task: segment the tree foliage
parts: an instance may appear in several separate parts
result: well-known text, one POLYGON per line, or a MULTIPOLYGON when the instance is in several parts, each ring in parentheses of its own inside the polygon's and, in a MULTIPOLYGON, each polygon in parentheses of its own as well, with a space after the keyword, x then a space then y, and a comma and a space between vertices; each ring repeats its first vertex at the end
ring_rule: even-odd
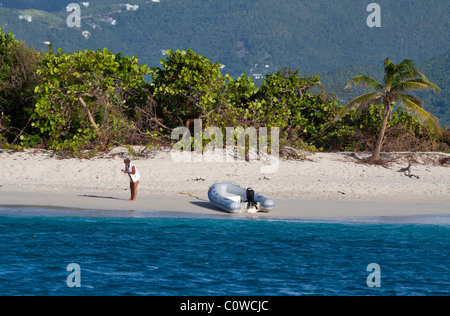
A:
POLYGON ((194 119, 205 118, 221 104, 226 83, 225 78, 220 71, 220 64, 216 63, 212 63, 206 58, 190 50, 186 51, 178 51, 172 52, 170 49, 167 53, 167 59, 160 61, 164 68, 152 68, 151 72, 153 80, 152 87, 155 100, 158 104, 158 114, 167 124, 171 129, 180 126, 189 126, 194 119))
POLYGON ((75 151, 91 142, 103 149, 115 142, 124 142, 129 131, 135 128, 132 119, 135 114, 136 104, 128 104, 133 100, 142 99, 146 84, 144 78, 148 71, 146 65, 139 65, 137 57, 130 57, 111 53, 108 49, 94 51, 88 50, 67 54, 59 50, 57 54, 50 52, 46 55, 38 72, 42 77, 43 83, 36 87, 37 102, 32 116, 32 125, 43 139, 48 143, 49 148, 56 149, 71 149, 75 151))
MULTIPOLYGON (((384 124, 386 110, 378 104, 373 105, 380 93, 370 94, 364 109, 356 110, 350 107, 363 99, 358 99, 347 107, 348 111, 338 120, 334 119, 341 110, 336 96, 325 94, 318 75, 302 76, 299 70, 284 69, 265 76, 260 87, 256 86, 251 77, 245 74, 235 79, 227 74, 222 74, 222 65, 192 51, 168 51, 166 59, 161 61, 162 68, 150 68, 139 63, 138 58, 115 54, 107 49, 94 51, 88 50, 65 54, 60 48, 56 53, 51 49, 45 54, 37 52, 16 41, 13 35, 0 33, 0 142, 3 147, 13 145, 36 146, 78 154, 83 149, 105 149, 112 145, 149 144, 155 143, 171 146, 171 130, 181 126, 193 130, 192 122, 196 119, 202 119, 202 128, 215 127, 225 133, 227 127, 240 128, 255 127, 279 127, 281 149, 290 147, 312 150, 373 150, 380 125, 384 124), (150 73, 153 81, 149 84, 145 79, 150 73)), ((421 148, 429 150, 433 142, 431 130, 405 111, 396 110, 386 122, 386 148, 408 150, 421 148)), ((417 72, 412 72, 404 65, 392 65, 400 68, 394 69, 394 80, 378 83, 368 77, 353 78, 352 84, 365 84, 378 89, 387 84, 398 94, 389 95, 391 101, 402 99, 408 106, 419 101, 400 92, 425 84, 425 77, 417 72)))
POLYGON ((6 33, 2 33, 0 27, 0 144, 2 139, 11 143, 17 143, 20 135, 25 132, 29 131, 29 124, 30 116, 35 99, 34 87, 40 83, 40 79, 36 72, 38 67, 38 63, 42 60, 42 55, 35 50, 16 40, 14 36, 10 32, 6 33))

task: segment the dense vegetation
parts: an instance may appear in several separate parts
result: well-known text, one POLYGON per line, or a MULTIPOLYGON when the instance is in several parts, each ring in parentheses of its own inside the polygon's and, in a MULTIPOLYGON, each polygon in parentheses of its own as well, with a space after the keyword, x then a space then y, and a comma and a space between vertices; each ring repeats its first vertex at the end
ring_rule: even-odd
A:
POLYGON ((243 72, 250 76, 257 86, 261 86, 263 76, 284 68, 301 69, 304 75, 328 73, 321 77, 327 93, 336 92, 341 100, 349 101, 339 91, 335 91, 328 83, 345 86, 349 79, 367 71, 347 72, 344 78, 337 76, 344 71, 359 64, 371 67, 381 75, 379 66, 387 56, 395 63, 407 58, 416 60, 420 70, 444 91, 440 94, 418 94, 425 102, 425 108, 438 117, 443 126, 450 126, 450 115, 447 94, 450 90, 447 77, 449 41, 448 22, 450 3, 446 0, 438 0, 430 2, 418 0, 385 0, 377 2, 381 5, 382 22, 381 28, 369 28, 366 24, 368 1, 343 0, 339 1, 323 0, 308 1, 288 0, 279 1, 267 0, 229 0, 225 1, 209 0, 161 0, 158 4, 148 0, 135 0, 128 2, 139 5, 138 11, 126 11, 122 0, 92 0, 89 7, 81 7, 81 29, 67 27, 65 6, 72 1, 62 0, 37 1, 33 0, 3 0, 0 10, 0 27, 15 34, 18 39, 39 50, 46 50, 47 46, 42 42, 49 41, 66 52, 89 49, 94 51, 107 47, 111 52, 138 56, 141 62, 156 68, 164 50, 192 50, 226 66, 222 71, 237 79, 243 72), (31 23, 18 19, 18 14, 29 14, 34 18, 31 23), (82 31, 89 31, 92 35, 86 40, 82 35, 82 31), (106 16, 118 21, 114 26, 108 22, 106 16))
MULTIPOLYGON (((335 120, 340 108, 337 98, 324 92, 318 75, 302 76, 299 70, 284 69, 265 76, 259 88, 247 74, 235 79, 228 75, 222 75, 220 63, 211 63, 209 59, 192 51, 168 51, 166 59, 161 61, 161 67, 150 67, 140 64, 136 56, 131 57, 113 53, 107 49, 78 51, 74 53, 64 53, 60 48, 56 53, 52 48, 46 53, 39 52, 14 39, 14 35, 0 32, 0 145, 5 148, 41 147, 76 154, 82 153, 84 148, 102 150, 115 145, 172 145, 171 133, 174 128, 182 126, 192 129, 193 119, 202 119, 203 128, 216 127, 223 130, 227 127, 279 127, 282 149, 293 148, 316 150, 373 150, 381 121, 381 105, 374 104, 358 112, 352 110, 340 119, 335 120), (144 78, 149 75, 153 78, 150 83, 144 78)), ((384 145, 386 150, 433 150, 446 145, 435 141, 428 130, 416 119, 398 108, 392 115, 388 123, 384 145)))

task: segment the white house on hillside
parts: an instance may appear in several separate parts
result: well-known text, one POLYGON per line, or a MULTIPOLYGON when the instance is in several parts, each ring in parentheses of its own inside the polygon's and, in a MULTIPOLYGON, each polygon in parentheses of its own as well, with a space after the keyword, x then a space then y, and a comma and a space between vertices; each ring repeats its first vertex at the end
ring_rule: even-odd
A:
POLYGON ((111 17, 105 17, 103 20, 112 25, 116 25, 117 24, 117 20, 116 20, 111 17))
POLYGON ((20 15, 18 16, 21 20, 23 19, 29 22, 32 22, 32 16, 28 15, 20 15))
POLYGON ((86 39, 89 39, 91 37, 91 33, 88 31, 86 30, 82 32, 82 36, 86 39))
POLYGON ((129 11, 134 11, 138 10, 139 6, 140 5, 137 5, 125 4, 126 10, 129 11))

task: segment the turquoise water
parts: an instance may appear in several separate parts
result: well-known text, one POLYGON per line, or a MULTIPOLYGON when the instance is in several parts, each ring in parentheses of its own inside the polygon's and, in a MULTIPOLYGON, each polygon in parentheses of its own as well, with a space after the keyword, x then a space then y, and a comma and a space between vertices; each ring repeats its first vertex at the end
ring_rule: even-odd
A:
POLYGON ((14 208, 0 208, 0 295, 216 295, 220 296, 303 295, 450 295, 450 226, 448 217, 428 220, 432 224, 404 223, 398 218, 392 221, 381 220, 372 222, 348 221, 321 222, 292 220, 253 220, 222 218, 184 218, 155 213, 128 213, 14 208), (373 270, 366 271, 370 263, 376 263, 380 266, 378 281, 379 287, 369 287, 366 281, 373 270), (76 270, 66 268, 71 263, 78 264, 80 274, 72 275, 76 270), (79 286, 69 287, 68 279, 79 282, 79 286))

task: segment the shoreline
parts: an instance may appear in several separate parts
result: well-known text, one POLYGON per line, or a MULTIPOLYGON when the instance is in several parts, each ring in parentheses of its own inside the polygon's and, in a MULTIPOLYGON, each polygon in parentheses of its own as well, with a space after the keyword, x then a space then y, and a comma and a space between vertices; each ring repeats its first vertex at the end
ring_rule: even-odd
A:
POLYGON ((446 216, 450 216, 449 203, 441 202, 427 202, 423 203, 411 202, 392 202, 317 200, 290 199, 282 198, 274 199, 277 207, 271 212, 245 213, 231 214, 217 208, 205 199, 194 196, 165 196, 161 195, 147 196, 132 202, 128 201, 124 194, 106 194, 99 192, 84 193, 52 192, 35 192, 1 191, 0 196, 0 208, 17 209, 43 209, 48 210, 67 211, 72 215, 82 215, 91 216, 96 215, 110 217, 178 217, 201 218, 242 219, 293 220, 333 221, 342 220, 350 221, 354 220, 365 221, 389 221, 394 218, 397 222, 402 217, 405 221, 407 217, 446 216), (25 195, 27 200, 22 200, 25 195))
POLYGON ((262 162, 202 163, 175 163, 168 152, 156 151, 151 157, 132 159, 142 176, 138 189, 137 201, 129 202, 129 178, 119 171, 123 168, 123 158, 129 157, 127 148, 116 148, 108 154, 90 159, 58 159, 44 151, 10 152, 0 151, 0 206, 13 207, 20 205, 32 207, 36 206, 98 211, 142 213, 146 212, 163 213, 171 216, 176 214, 226 218, 287 219, 324 219, 414 216, 427 216, 450 215, 450 164, 439 164, 440 159, 450 157, 450 154, 436 153, 383 153, 391 161, 388 167, 361 164, 359 159, 371 153, 306 153, 303 160, 280 160, 277 172, 266 174, 259 173, 262 162), (275 208, 270 213, 249 213, 229 214, 214 207, 207 198, 207 190, 215 182, 232 182, 243 187, 252 186, 255 191, 274 200, 275 208), (408 165, 408 161, 412 161, 410 173, 418 177, 412 177, 398 170, 408 165))

